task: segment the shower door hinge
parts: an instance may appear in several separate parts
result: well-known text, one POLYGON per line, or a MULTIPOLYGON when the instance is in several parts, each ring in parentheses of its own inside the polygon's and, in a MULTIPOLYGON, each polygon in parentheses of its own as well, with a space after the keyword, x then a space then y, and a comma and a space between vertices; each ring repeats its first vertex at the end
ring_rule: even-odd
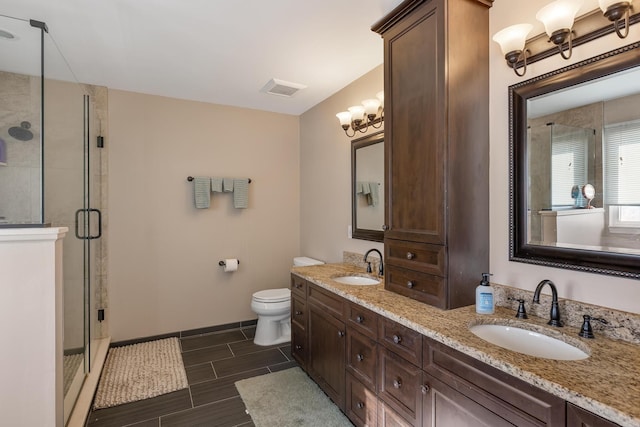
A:
POLYGON ((100 322, 104 321, 105 318, 105 314, 104 309, 98 309, 98 313, 97 320, 100 322))
POLYGON ((104 148, 104 137, 102 136, 98 136, 97 139, 97 147, 100 148, 104 148))

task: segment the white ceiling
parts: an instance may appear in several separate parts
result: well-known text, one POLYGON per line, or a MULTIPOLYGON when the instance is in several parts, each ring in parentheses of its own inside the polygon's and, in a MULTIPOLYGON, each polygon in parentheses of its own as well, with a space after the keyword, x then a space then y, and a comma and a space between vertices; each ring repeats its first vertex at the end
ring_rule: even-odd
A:
MULTIPOLYGON (((49 28, 49 32, 70 66, 78 81, 123 90, 299 115, 382 63, 383 50, 381 37, 370 30, 371 25, 397 5, 399 0, 64 0, 0 0, 0 15, 45 21, 49 28), (260 93, 260 89, 273 78, 309 86, 289 98, 260 93)), ((31 36, 19 34, 20 40, 9 42, 0 40, 0 54, 3 43, 23 43, 31 36)), ((33 59, 33 49, 24 48, 19 55, 33 59)), ((0 21, 0 30, 12 24, 3 17, 0 21)), ((0 63, 0 69, 9 69, 6 57, 0 63)), ((26 23, 20 31, 29 32, 26 23)))

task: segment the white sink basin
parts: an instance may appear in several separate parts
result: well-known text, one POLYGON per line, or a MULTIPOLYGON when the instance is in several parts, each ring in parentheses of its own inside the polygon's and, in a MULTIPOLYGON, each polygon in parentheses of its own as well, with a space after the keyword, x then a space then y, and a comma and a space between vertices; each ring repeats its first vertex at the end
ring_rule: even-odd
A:
POLYGON ((351 285, 375 285, 380 283, 380 281, 371 277, 368 277, 352 275, 350 276, 345 276, 335 277, 331 279, 342 284, 351 285))
POLYGON ((470 326, 470 331, 484 340, 509 350, 537 357, 556 360, 578 360, 585 359, 589 356, 586 352, 575 346, 555 338, 536 332, 512 326, 486 324, 470 326))

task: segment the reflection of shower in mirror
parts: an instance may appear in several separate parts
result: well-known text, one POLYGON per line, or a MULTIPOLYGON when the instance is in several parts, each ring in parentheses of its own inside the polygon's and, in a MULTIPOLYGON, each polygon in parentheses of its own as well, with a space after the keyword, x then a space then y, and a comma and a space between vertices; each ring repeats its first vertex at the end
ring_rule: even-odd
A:
POLYGON ((32 124, 28 121, 21 121, 20 126, 15 126, 11 127, 8 131, 9 135, 16 139, 20 141, 29 141, 33 139, 33 133, 30 129, 32 124))

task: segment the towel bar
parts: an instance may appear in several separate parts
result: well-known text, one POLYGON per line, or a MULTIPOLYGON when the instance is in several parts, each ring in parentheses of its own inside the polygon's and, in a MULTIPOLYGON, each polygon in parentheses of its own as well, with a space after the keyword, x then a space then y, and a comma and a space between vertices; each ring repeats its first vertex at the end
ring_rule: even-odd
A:
MULTIPOLYGON (((187 178, 187 182, 188 181, 190 182, 194 180, 194 177, 192 176, 188 176, 187 178)), ((249 177, 248 182, 249 183, 253 182, 252 181, 249 177)))

